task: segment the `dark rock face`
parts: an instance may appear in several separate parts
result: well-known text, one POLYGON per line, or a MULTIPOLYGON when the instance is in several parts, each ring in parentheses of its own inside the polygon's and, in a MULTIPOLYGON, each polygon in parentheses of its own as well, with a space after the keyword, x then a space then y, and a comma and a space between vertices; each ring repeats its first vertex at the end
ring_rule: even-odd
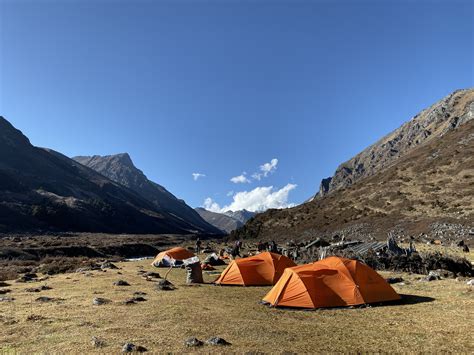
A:
POLYGON ((237 220, 244 224, 250 219, 256 215, 258 213, 254 212, 248 211, 244 209, 243 210, 235 211, 230 211, 230 210, 224 213, 224 214, 237 220))
POLYGON ((79 156, 72 158, 76 161, 92 169, 113 181, 132 190, 152 203, 161 214, 178 217, 190 232, 210 234, 222 234, 222 232, 202 219, 197 213, 182 200, 177 198, 162 186, 149 180, 140 169, 135 167, 128 153, 103 156, 79 156))
POLYGON ((324 196, 331 192, 351 185, 363 178, 371 176, 389 166, 396 160, 427 141, 440 138, 445 134, 474 118, 474 103, 466 100, 472 100, 474 89, 456 91, 417 115, 397 129, 381 139, 348 161, 340 165, 332 178, 322 179, 319 196, 324 196))

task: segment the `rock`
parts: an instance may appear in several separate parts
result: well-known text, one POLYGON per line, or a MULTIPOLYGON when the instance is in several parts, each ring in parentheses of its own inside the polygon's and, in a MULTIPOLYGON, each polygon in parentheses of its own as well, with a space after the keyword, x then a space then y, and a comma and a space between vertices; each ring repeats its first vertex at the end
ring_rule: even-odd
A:
POLYGON ((34 291, 35 293, 38 292, 42 291, 38 288, 29 288, 25 289, 25 292, 33 293, 34 291))
POLYGON ((101 348, 105 346, 106 344, 104 340, 94 336, 92 336, 91 341, 92 346, 97 348, 101 348))
POLYGON ((43 296, 39 297, 34 301, 41 302, 45 302, 43 303, 50 302, 54 301, 54 299, 49 297, 43 296))
POLYGON ((228 342, 224 339, 219 337, 212 337, 206 341, 206 344, 214 346, 225 346, 230 345, 232 344, 228 342))
POLYGON ((148 300, 143 297, 139 296, 134 296, 133 299, 135 302, 143 302, 148 300))
POLYGON ((28 273, 23 275, 16 280, 16 282, 23 283, 34 281, 36 281, 37 277, 37 275, 33 273, 28 273))
POLYGON ((161 278, 160 274, 156 272, 146 272, 141 275, 145 277, 156 278, 161 278))
POLYGON ((11 285, 3 281, 0 281, 0 287, 6 287, 11 285))
POLYGON ((474 279, 470 279, 472 280, 467 281, 467 285, 472 286, 474 286, 474 279))
POLYGON ((40 315, 31 314, 27 316, 26 320, 29 321, 38 321, 43 320, 46 318, 40 315))
POLYGON ((9 289, 0 289, 0 295, 7 294, 5 293, 9 293, 12 291, 9 289))
POLYGON ((400 283, 404 281, 403 278, 399 277, 390 277, 385 280, 390 284, 400 283))
POLYGON ((168 291, 173 290, 175 289, 174 285, 170 282, 164 279, 162 279, 157 283, 156 288, 158 290, 163 290, 168 291))
POLYGON ((136 302, 134 298, 132 298, 125 300, 123 303, 123 304, 128 305, 135 304, 136 302))
POLYGON ((187 339, 186 339, 184 343, 185 346, 190 347, 198 347, 203 345, 204 343, 195 337, 191 337, 187 339))
POLYGON ((130 285, 127 281, 123 280, 120 280, 116 281, 112 284, 115 286, 130 286, 130 285))
POLYGON ((122 352, 124 353, 135 352, 144 352, 148 351, 145 347, 141 346, 138 346, 132 343, 125 343, 122 348, 122 352))
POLYGON ((138 292, 134 292, 134 296, 143 296, 147 295, 147 293, 140 291, 136 291, 138 292))
POLYGON ((107 269, 118 269, 118 267, 112 263, 108 261, 107 261, 103 263, 102 263, 100 267, 102 270, 107 269))
POLYGON ((11 297, 0 297, 0 302, 11 302, 15 300, 15 298, 11 297))
POLYGON ((431 270, 433 271, 430 271, 426 278, 423 279, 426 281, 431 281, 440 280, 441 278, 438 272, 431 270))
POLYGON ((97 297, 98 298, 94 298, 92 302, 94 306, 95 305, 100 305, 107 304, 113 302, 110 300, 105 298, 97 297))
POLYGON ((443 269, 437 269, 436 272, 437 275, 444 278, 455 278, 456 275, 451 271, 443 269))

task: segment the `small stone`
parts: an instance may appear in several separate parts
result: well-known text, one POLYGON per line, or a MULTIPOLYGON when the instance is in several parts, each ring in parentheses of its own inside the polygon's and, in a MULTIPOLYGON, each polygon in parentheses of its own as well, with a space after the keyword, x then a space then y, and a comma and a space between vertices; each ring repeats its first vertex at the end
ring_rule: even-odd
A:
POLYGON ((11 285, 3 281, 0 281, 0 287, 6 287, 11 285))
POLYGON ((470 279, 472 280, 467 281, 467 285, 472 286, 474 286, 474 279, 470 279))
POLYGON ((156 278, 161 278, 160 274, 156 272, 146 272, 141 275, 145 277, 156 278))
POLYGON ((399 283, 404 281, 403 278, 399 277, 390 277, 386 279, 387 283, 392 284, 399 283))
POLYGON ((127 281, 123 280, 120 280, 116 281, 112 284, 115 286, 130 286, 130 285, 127 281))
POLYGON ((38 288, 28 288, 24 290, 26 291, 24 292, 35 293, 42 291, 38 288))
POLYGON ((28 321, 39 321, 45 319, 44 317, 40 315, 31 314, 25 319, 28 321))
POLYGON ((0 302, 11 302, 15 300, 15 298, 11 297, 0 297, 0 302))
POLYGON ((191 337, 187 339, 186 339, 184 343, 185 346, 190 347, 198 347, 203 345, 204 343, 195 337, 191 337))
POLYGON ((43 296, 39 297, 34 301, 41 302, 51 302, 55 299, 49 297, 43 296))
POLYGON ((127 305, 135 304, 136 302, 134 298, 131 298, 126 300, 123 302, 126 306, 127 305))
POLYGON ((92 302, 94 306, 95 305, 100 305, 107 304, 113 302, 110 300, 105 298, 97 297, 98 298, 94 298, 92 302))
POLYGON ((104 347, 105 346, 105 342, 104 340, 94 336, 92 336, 91 341, 92 346, 98 348, 104 347))
POLYGON ((147 295, 147 293, 140 291, 136 291, 138 292, 134 292, 134 296, 143 296, 147 295))
POLYGON ((230 345, 232 344, 228 342, 224 339, 219 337, 212 337, 206 341, 206 344, 216 346, 225 346, 230 345))
POLYGON ((135 352, 144 352, 148 351, 145 347, 141 346, 138 346, 132 343, 125 343, 122 348, 122 352, 124 353, 135 352))
POLYGON ((164 279, 161 279, 156 286, 157 290, 161 290, 168 291, 173 290, 175 289, 174 285, 170 282, 164 279))
POLYGON ((9 293, 12 291, 9 289, 0 289, 0 295, 7 294, 5 293, 9 293))
POLYGON ((148 300, 143 297, 139 296, 134 296, 133 299, 135 302, 143 302, 148 300))

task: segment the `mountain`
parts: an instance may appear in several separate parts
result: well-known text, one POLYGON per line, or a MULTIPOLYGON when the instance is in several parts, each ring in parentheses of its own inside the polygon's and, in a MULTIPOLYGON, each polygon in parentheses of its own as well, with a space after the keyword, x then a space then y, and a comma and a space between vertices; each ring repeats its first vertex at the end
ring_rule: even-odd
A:
POLYGON ((177 198, 162 186, 149 180, 142 171, 135 167, 130 157, 127 153, 113 155, 103 156, 96 155, 92 156, 79 156, 71 158, 79 163, 92 169, 113 181, 130 189, 137 193, 143 198, 151 202, 160 213, 177 218, 190 229, 199 233, 212 234, 222 234, 222 231, 207 222, 192 208, 187 205, 184 201, 177 198))
MULTIPOLYGON (((203 208, 196 208, 195 211, 205 220, 209 223, 222 230, 228 233, 238 228, 243 227, 244 223, 238 219, 223 213, 218 213, 209 211, 203 208)), ((238 216, 241 217, 241 215, 238 216)))
POLYGON ((224 212, 224 214, 241 222, 244 224, 250 219, 256 215, 258 213, 254 212, 248 211, 244 209, 243 210, 233 211, 229 210, 229 211, 224 212))
POLYGON ((146 200, 133 191, 114 182, 100 174, 55 151, 34 147, 27 138, 4 118, 0 116, 0 231, 5 232, 14 231, 45 230, 120 233, 171 233, 188 234, 192 232, 188 224, 176 217, 160 213, 152 203, 146 200))
POLYGON ((472 119, 472 109, 466 109, 466 104, 472 101, 473 89, 458 90, 421 112, 397 129, 384 137, 348 161, 340 165, 333 176, 322 180, 320 186, 319 195, 323 196, 336 190, 349 186, 362 179, 373 175, 391 165, 397 160, 427 142, 441 138, 445 134, 472 119))
POLYGON ((469 237, 474 232, 474 89, 457 91, 422 112, 396 130, 340 166, 332 178, 323 182, 320 193, 311 201, 290 209, 280 210, 269 210, 256 216, 232 235, 237 238, 250 237, 265 239, 275 238, 303 240, 321 236, 344 235, 348 237, 385 238, 387 232, 395 230, 410 235, 426 233, 436 237, 445 233, 453 234, 456 238, 469 237))

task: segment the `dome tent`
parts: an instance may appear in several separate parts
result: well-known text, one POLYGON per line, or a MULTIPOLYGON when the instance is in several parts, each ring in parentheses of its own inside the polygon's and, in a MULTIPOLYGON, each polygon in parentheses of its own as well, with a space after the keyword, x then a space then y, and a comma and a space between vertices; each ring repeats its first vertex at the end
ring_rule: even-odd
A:
POLYGON ((273 306, 280 306, 306 308, 335 307, 356 305, 388 301, 399 300, 400 296, 395 291, 380 275, 368 266, 358 261, 337 257, 330 257, 317 262, 286 269, 280 279, 263 300, 273 306))
POLYGON ((292 260, 285 256, 268 252, 264 252, 254 256, 233 260, 214 283, 220 285, 231 285, 254 286, 274 285, 281 276, 286 268, 295 266, 296 265, 292 260))
POLYGON ((159 253, 156 257, 152 263, 153 266, 160 267, 165 267, 173 265, 175 261, 181 261, 196 256, 192 252, 184 248, 180 247, 175 247, 159 253))

